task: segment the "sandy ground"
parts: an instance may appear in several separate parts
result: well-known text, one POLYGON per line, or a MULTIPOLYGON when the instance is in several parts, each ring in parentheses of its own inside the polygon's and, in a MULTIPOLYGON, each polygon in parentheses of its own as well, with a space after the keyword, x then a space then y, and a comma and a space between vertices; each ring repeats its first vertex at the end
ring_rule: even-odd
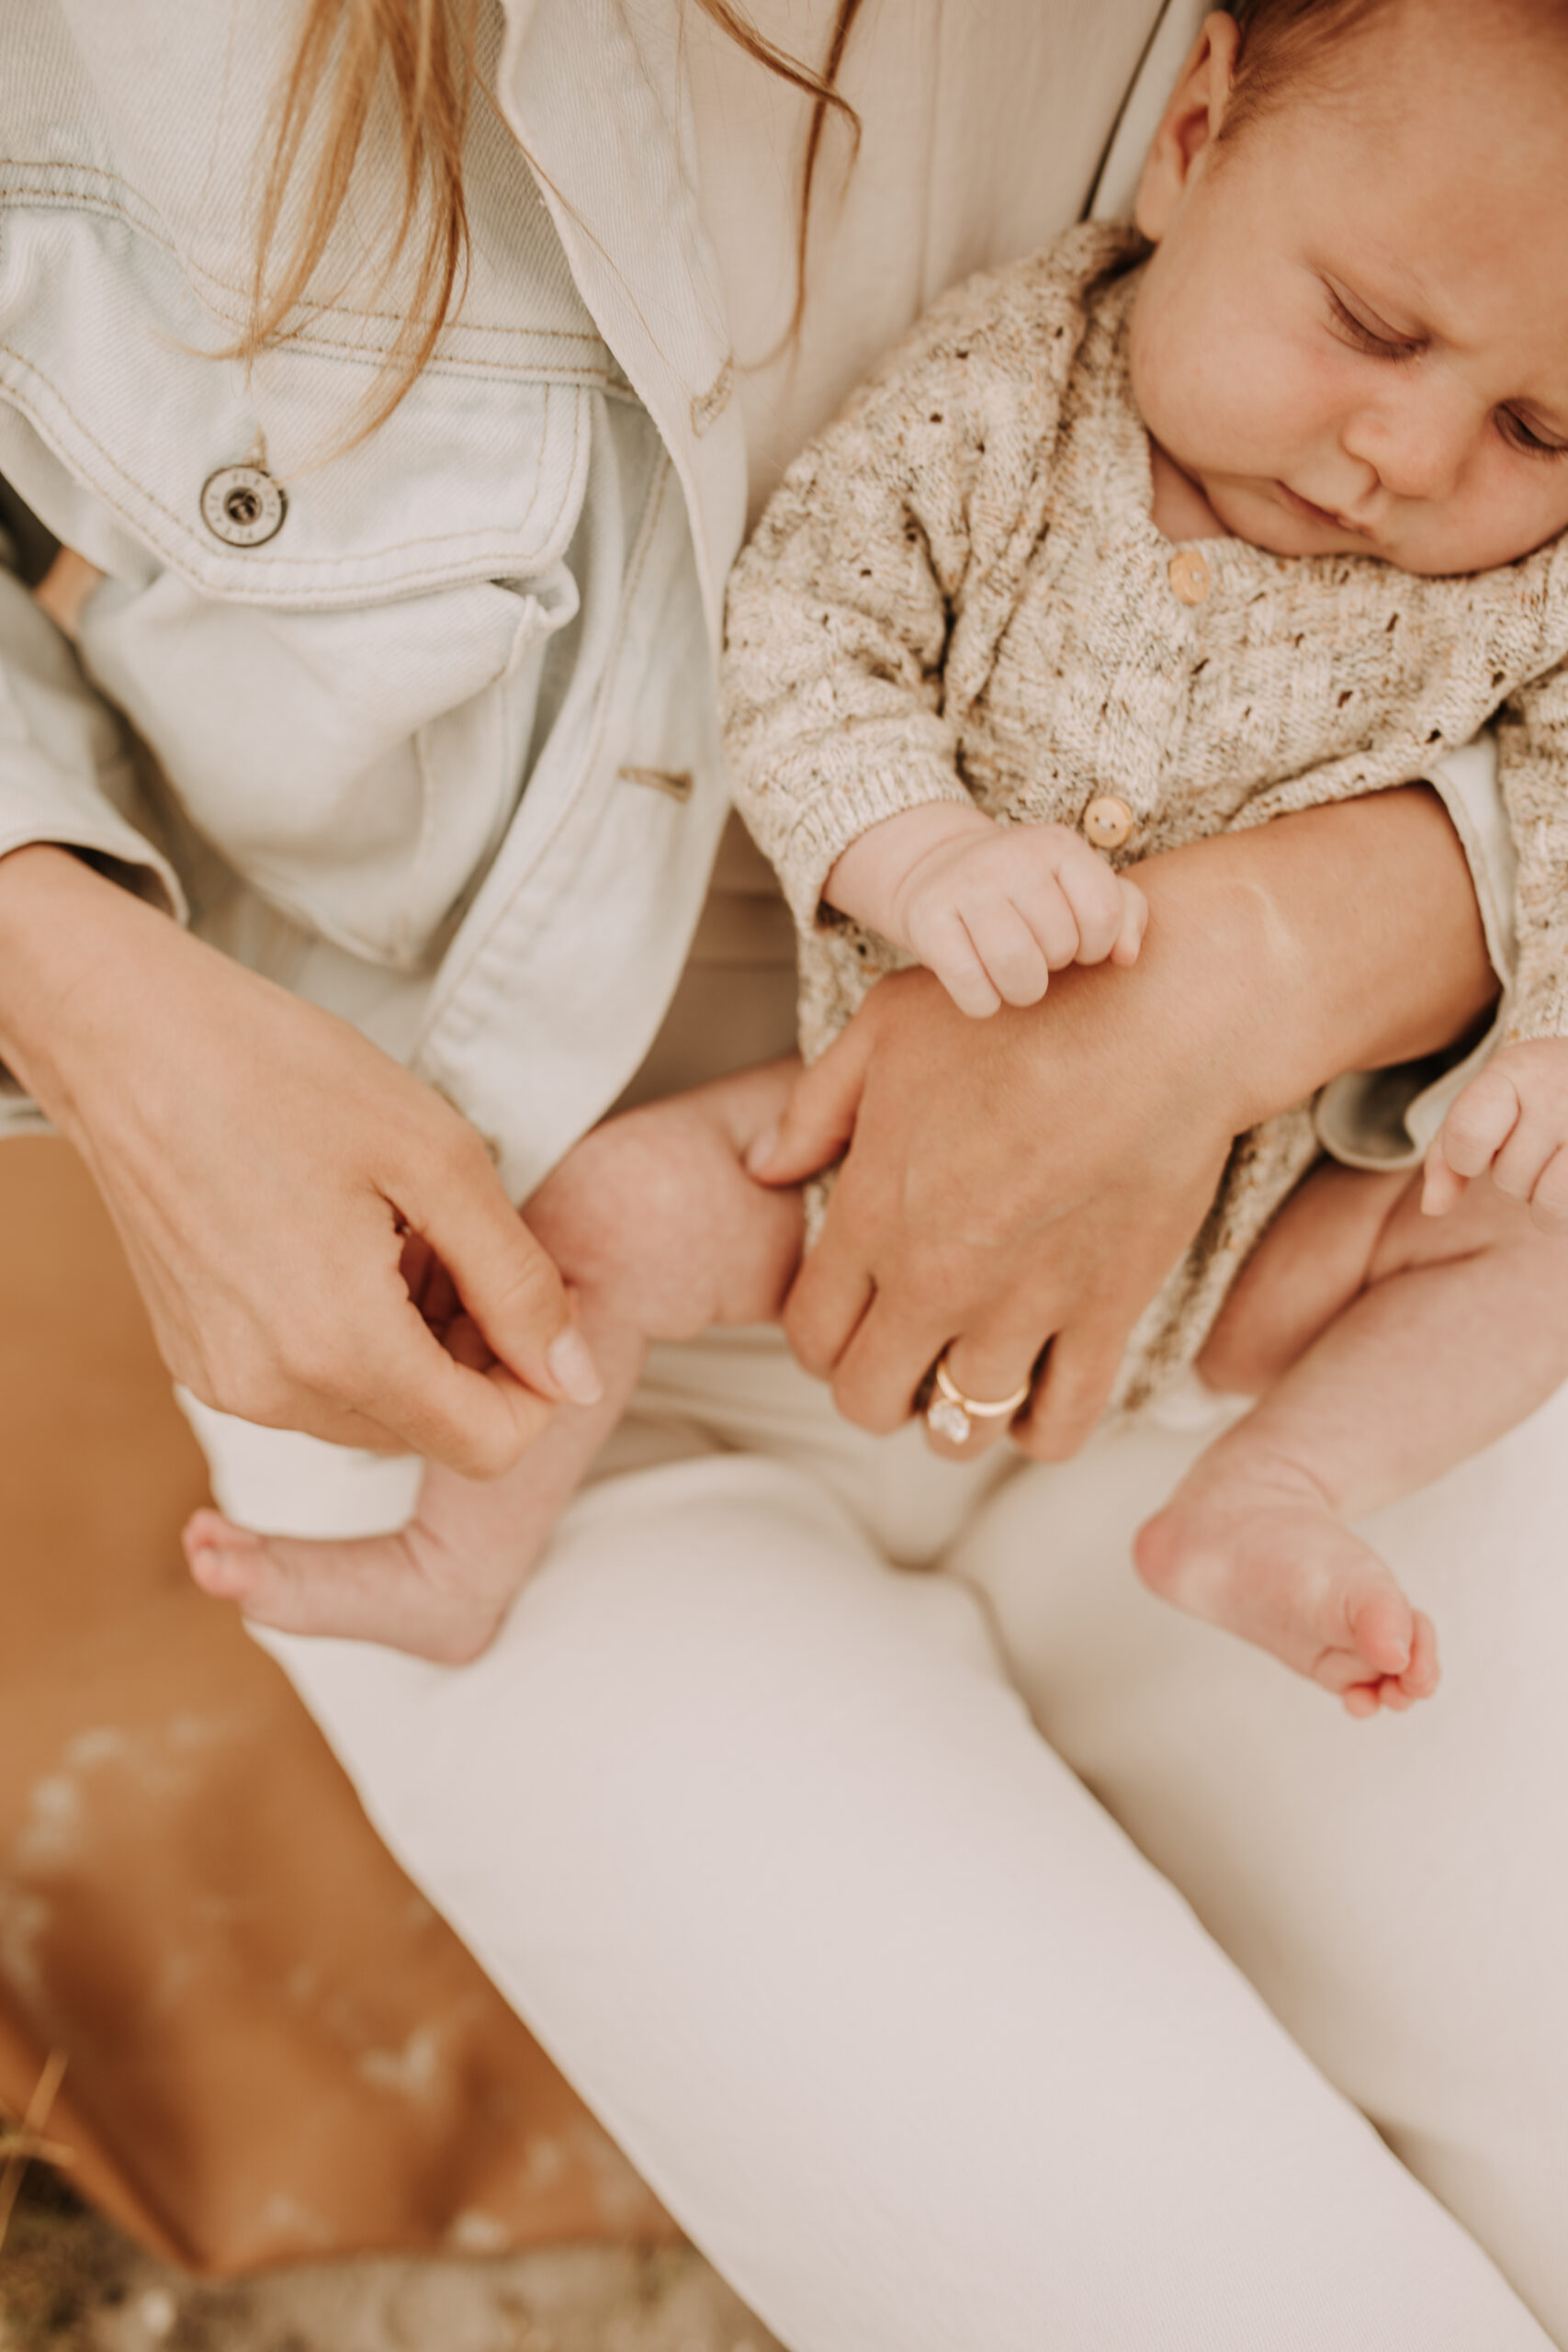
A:
POLYGON ((233 2285, 196 2282, 146 2256, 103 2222, 41 2181, 17 2207, 0 2261, 0 2352, 782 2352, 776 2342, 690 2250, 646 2254, 598 2248, 556 2249, 484 2262, 370 2259, 296 2269, 233 2285))

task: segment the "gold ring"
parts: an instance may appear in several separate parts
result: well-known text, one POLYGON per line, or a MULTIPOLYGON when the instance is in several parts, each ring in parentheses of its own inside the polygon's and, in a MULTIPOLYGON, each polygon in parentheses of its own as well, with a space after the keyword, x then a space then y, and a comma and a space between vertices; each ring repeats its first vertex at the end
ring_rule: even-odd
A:
POLYGON ((933 1369, 934 1391, 924 1415, 930 1430, 954 1444, 963 1444, 971 1437, 973 1421, 1012 1417, 1027 1401, 1032 1394, 1032 1379, 1027 1379, 1009 1398, 997 1402, 985 1402, 970 1397, 957 1386, 946 1366, 945 1351, 933 1369))

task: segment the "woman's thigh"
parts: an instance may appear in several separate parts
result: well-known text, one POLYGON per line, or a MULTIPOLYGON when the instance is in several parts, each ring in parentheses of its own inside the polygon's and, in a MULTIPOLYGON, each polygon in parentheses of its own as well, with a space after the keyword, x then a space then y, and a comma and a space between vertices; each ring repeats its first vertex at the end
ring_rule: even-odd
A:
POLYGON ((1436 1699, 1407 1714, 1353 1723, 1323 1693, 1230 1637, 1180 1617, 1145 1593, 1129 1566, 1129 1537, 1192 1458, 1195 1439, 1150 1431, 1100 1441, 1073 1464, 1023 1472, 980 1512, 953 1555, 953 1566, 988 1599, 1014 1676, 1042 1729, 1198 1911, 1303 2046, 1495 2257, 1560 2342, 1568 2344, 1568 1714, 1562 1699, 1568 1645, 1568 1393, 1506 1441, 1367 1525, 1367 1532, 1438 1627, 1444 1679, 1436 1699))
POLYGON ((1309 2065, 1176 1895, 1042 1742, 999 1667, 981 1608, 954 1580, 890 1571, 841 1503, 795 1466, 738 1455, 679 1461, 606 1481, 581 1499, 495 1647, 472 1668, 453 1670, 344 1645, 278 1645, 387 1838, 684 2224, 796 2352, 1509 2352, 1544 2341, 1485 2259, 1309 2065))

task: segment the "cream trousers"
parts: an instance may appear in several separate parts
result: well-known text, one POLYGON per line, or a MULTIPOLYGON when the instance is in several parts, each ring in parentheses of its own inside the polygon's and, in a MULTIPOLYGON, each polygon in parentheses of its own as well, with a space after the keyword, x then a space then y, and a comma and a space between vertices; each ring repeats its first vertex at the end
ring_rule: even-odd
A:
POLYGON ((1568 2341, 1568 1879, 1563 1870, 1568 1587, 1562 1569, 1568 1400, 1374 1525, 1374 1538, 1440 1629, 1447 1678, 1438 1699, 1407 1717, 1357 1724, 1269 1659, 1163 1608, 1134 1582, 1127 1541, 1201 1442, 1177 1427, 1101 1439, 1069 1466, 939 1464, 913 1431, 875 1442, 841 1424, 770 1334, 727 1334, 657 1356, 634 1414, 491 1652, 462 1670, 350 1645, 270 1639, 354 1778, 378 1827, 690 2232, 794 2352, 1508 2352, 1568 2341))

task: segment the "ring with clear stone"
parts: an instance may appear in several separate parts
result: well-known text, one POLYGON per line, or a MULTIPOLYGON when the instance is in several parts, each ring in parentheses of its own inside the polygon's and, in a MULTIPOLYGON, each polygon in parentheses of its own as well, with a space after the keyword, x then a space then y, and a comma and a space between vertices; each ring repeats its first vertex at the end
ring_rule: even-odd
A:
POLYGON ((933 1368, 934 1392, 924 1412, 928 1429, 954 1444, 964 1444, 971 1435, 973 1421, 1012 1417, 1029 1400, 1033 1382, 1027 1379, 1010 1397, 994 1403, 973 1399, 957 1386, 947 1368, 944 1352, 933 1368))

